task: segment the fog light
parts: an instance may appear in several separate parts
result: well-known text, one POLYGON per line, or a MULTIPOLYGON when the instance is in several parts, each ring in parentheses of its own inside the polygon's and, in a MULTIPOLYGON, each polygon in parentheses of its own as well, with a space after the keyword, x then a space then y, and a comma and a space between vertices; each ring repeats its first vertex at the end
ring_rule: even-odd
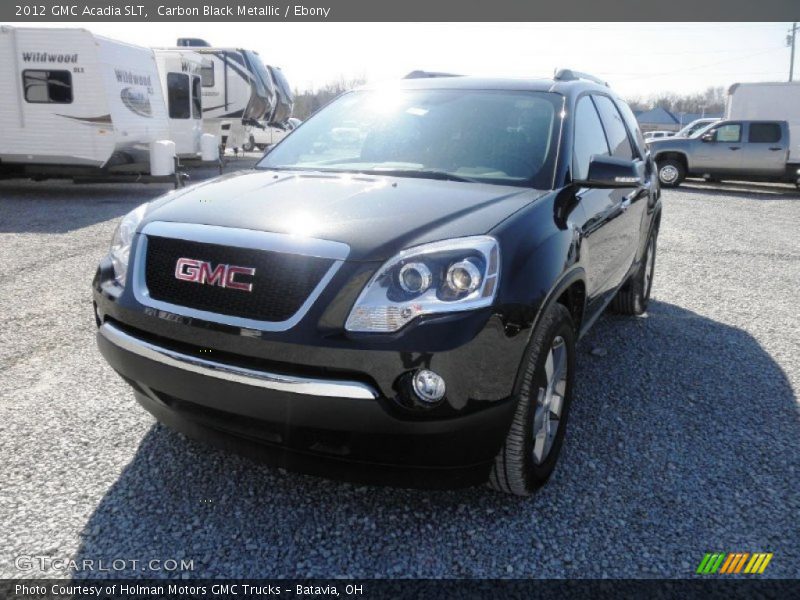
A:
POLYGON ((425 369, 421 369, 414 374, 412 382, 414 391, 422 402, 433 403, 437 402, 443 398, 446 391, 446 387, 444 379, 433 371, 425 369))

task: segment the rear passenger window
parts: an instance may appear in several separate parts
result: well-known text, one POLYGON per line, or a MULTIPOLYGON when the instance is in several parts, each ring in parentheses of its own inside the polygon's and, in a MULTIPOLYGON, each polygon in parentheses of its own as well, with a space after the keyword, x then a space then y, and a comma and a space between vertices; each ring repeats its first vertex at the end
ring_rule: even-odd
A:
POLYGON ((623 119, 627 125, 628 129, 633 137, 634 143, 637 149, 639 157, 644 157, 646 152, 646 145, 644 137, 640 129, 637 119, 628 105, 624 102, 617 102, 617 106, 622 114, 623 119))
POLYGON ((612 156, 629 160, 634 158, 633 150, 631 146, 626 127, 618 110, 611 99, 605 96, 595 95, 593 97, 604 127, 612 156))
POLYGON ((750 123, 748 141, 752 143, 775 143, 780 141, 781 137, 781 126, 777 123, 750 123))
POLYGON ((583 96, 577 103, 575 114, 575 128, 573 150, 573 179, 586 179, 590 160, 593 155, 609 155, 609 149, 601 122, 594 104, 589 96, 583 96))
POLYGON ((73 101, 71 72, 62 70, 26 70, 22 73, 25 100, 30 103, 62 103, 67 104, 73 101))

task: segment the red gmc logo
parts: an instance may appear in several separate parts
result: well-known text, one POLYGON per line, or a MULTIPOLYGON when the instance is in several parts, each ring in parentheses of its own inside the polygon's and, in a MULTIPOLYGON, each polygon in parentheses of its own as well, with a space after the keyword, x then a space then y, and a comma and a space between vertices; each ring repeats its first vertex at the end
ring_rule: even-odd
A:
POLYGON ((252 276, 257 272, 254 268, 223 264, 219 264, 213 268, 210 262, 187 258, 179 258, 176 264, 175 277, 180 280, 205 284, 251 292, 254 284, 236 281, 236 275, 242 275, 252 276))

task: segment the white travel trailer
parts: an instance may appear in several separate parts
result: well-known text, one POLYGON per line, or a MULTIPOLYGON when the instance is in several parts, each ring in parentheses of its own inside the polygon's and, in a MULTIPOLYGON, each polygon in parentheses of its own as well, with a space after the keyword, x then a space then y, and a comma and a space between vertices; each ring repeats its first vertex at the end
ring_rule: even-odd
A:
POLYGON ((163 94, 166 99, 170 138, 176 145, 176 152, 179 157, 196 158, 201 152, 201 137, 203 133, 203 119, 201 92, 201 75, 202 59, 201 55, 188 49, 163 49, 155 48, 154 52, 163 94))
POLYGON ((170 153, 168 116, 152 50, 96 36, 84 29, 16 28, 0 25, 0 81, 4 82, 4 90, 0 97, 0 176, 99 178, 110 176, 170 176, 174 171, 174 161, 170 153), (151 165, 151 153, 160 159, 151 165))
POLYGON ((202 56, 201 76, 204 131, 221 137, 223 145, 238 148, 247 140, 246 127, 271 118, 276 109, 278 98, 275 82, 257 53, 239 48, 213 48, 205 41, 192 38, 182 38, 178 40, 178 48, 192 50, 202 56))
POLYGON ((788 163, 800 163, 800 82, 765 82, 761 83, 735 83, 730 87, 727 102, 725 120, 780 120, 787 121, 789 126, 791 145, 788 163))

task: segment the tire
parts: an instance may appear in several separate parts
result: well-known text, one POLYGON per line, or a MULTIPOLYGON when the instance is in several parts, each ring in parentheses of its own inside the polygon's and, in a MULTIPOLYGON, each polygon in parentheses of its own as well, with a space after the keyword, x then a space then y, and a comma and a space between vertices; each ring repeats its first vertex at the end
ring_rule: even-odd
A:
POLYGON ((548 308, 537 325, 521 365, 515 389, 516 410, 504 444, 494 461, 488 483, 493 489, 509 494, 528 496, 546 482, 555 468, 564 438, 572 395, 575 369, 575 346, 576 336, 572 319, 568 310, 562 304, 556 303, 548 308), (560 397, 557 410, 553 408, 552 401, 560 397), (535 426, 540 434, 534 442, 535 426), (547 425, 544 430, 536 422, 547 425), (549 417, 545 423, 543 416, 549 417), (552 427, 555 420, 555 432, 552 427))
POLYGON ((682 183, 686 176, 686 170, 683 164, 679 160, 669 158, 658 161, 657 166, 659 180, 662 186, 667 187, 676 187, 682 183))
POLYGON ((242 144, 242 150, 246 152, 250 152, 254 150, 255 148, 254 140, 252 137, 242 144))
POLYGON ((638 269, 620 289, 611 302, 611 307, 614 312, 626 315, 642 315, 647 309, 652 289, 652 284, 655 272, 655 266, 658 230, 654 229, 649 238, 645 254, 638 269))

